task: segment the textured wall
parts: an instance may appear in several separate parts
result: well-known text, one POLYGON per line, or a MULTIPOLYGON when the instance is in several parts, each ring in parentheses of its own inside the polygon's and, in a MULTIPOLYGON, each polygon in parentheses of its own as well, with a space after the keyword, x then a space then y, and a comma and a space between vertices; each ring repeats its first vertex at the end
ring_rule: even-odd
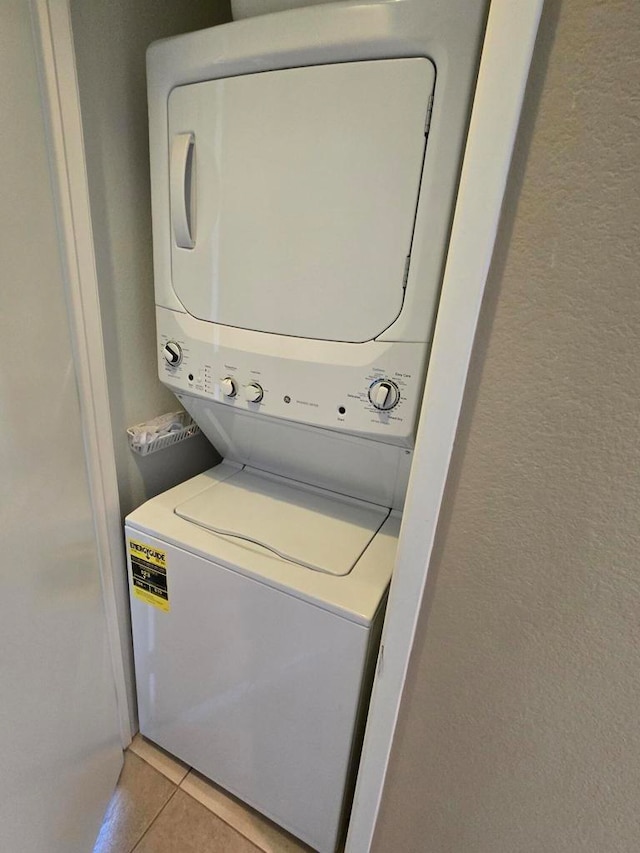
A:
POLYGON ((493 266, 490 277, 451 473, 373 851, 377 853, 636 853, 640 848, 640 419, 639 160, 640 4, 635 0, 547 0, 493 266))
POLYGON ((203 436, 145 458, 130 453, 125 428, 165 412, 181 408, 174 396, 161 385, 157 377, 151 231, 145 59, 146 47, 154 40, 230 20, 229 0, 71 0, 72 14, 88 172, 111 409, 122 512, 125 514, 144 500, 213 465, 218 457, 203 436))

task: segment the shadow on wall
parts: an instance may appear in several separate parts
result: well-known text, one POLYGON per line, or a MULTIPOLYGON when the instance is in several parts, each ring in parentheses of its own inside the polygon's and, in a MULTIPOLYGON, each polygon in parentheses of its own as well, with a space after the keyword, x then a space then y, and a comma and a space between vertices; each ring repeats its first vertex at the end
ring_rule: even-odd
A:
POLYGON ((119 495, 123 515, 156 494, 214 465, 219 458, 203 436, 142 459, 129 450, 126 428, 179 408, 176 399, 158 380, 153 279, 145 57, 148 44, 159 39, 231 21, 230 0, 127 0, 70 1, 80 97, 104 344, 119 495))
POLYGON ((144 487, 144 493, 141 497, 145 501, 202 472, 204 463, 207 468, 212 467, 221 461, 221 457, 202 433, 187 440, 146 456, 142 456, 131 452, 144 487))

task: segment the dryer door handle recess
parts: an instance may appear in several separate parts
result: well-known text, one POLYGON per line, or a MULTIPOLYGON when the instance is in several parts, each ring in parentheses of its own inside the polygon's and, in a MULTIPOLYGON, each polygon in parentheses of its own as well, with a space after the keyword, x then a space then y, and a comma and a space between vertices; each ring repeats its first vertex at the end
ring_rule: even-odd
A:
POLYGON ((184 249, 193 249, 195 245, 195 139, 194 133, 181 133, 174 136, 171 148, 170 169, 170 201, 173 236, 177 246, 184 249))

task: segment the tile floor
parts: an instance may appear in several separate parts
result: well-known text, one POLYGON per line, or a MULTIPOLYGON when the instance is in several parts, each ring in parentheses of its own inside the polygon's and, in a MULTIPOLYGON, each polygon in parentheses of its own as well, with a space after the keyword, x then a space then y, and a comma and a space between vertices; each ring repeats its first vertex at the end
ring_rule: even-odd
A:
POLYGON ((93 853, 210 853, 311 853, 309 848, 150 742, 138 735, 125 754, 124 768, 108 808, 93 853))

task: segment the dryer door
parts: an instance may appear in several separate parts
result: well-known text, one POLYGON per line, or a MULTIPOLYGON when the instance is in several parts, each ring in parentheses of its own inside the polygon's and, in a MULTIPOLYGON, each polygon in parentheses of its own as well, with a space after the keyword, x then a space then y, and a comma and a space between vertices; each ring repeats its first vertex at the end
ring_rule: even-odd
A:
POLYGON ((396 319, 402 308, 406 266, 410 249, 425 147, 425 123, 435 75, 433 65, 426 57, 349 63, 282 70, 204 82, 175 88, 169 98, 169 131, 173 287, 184 308, 196 318, 235 327, 299 337, 356 342, 374 339, 396 319))

